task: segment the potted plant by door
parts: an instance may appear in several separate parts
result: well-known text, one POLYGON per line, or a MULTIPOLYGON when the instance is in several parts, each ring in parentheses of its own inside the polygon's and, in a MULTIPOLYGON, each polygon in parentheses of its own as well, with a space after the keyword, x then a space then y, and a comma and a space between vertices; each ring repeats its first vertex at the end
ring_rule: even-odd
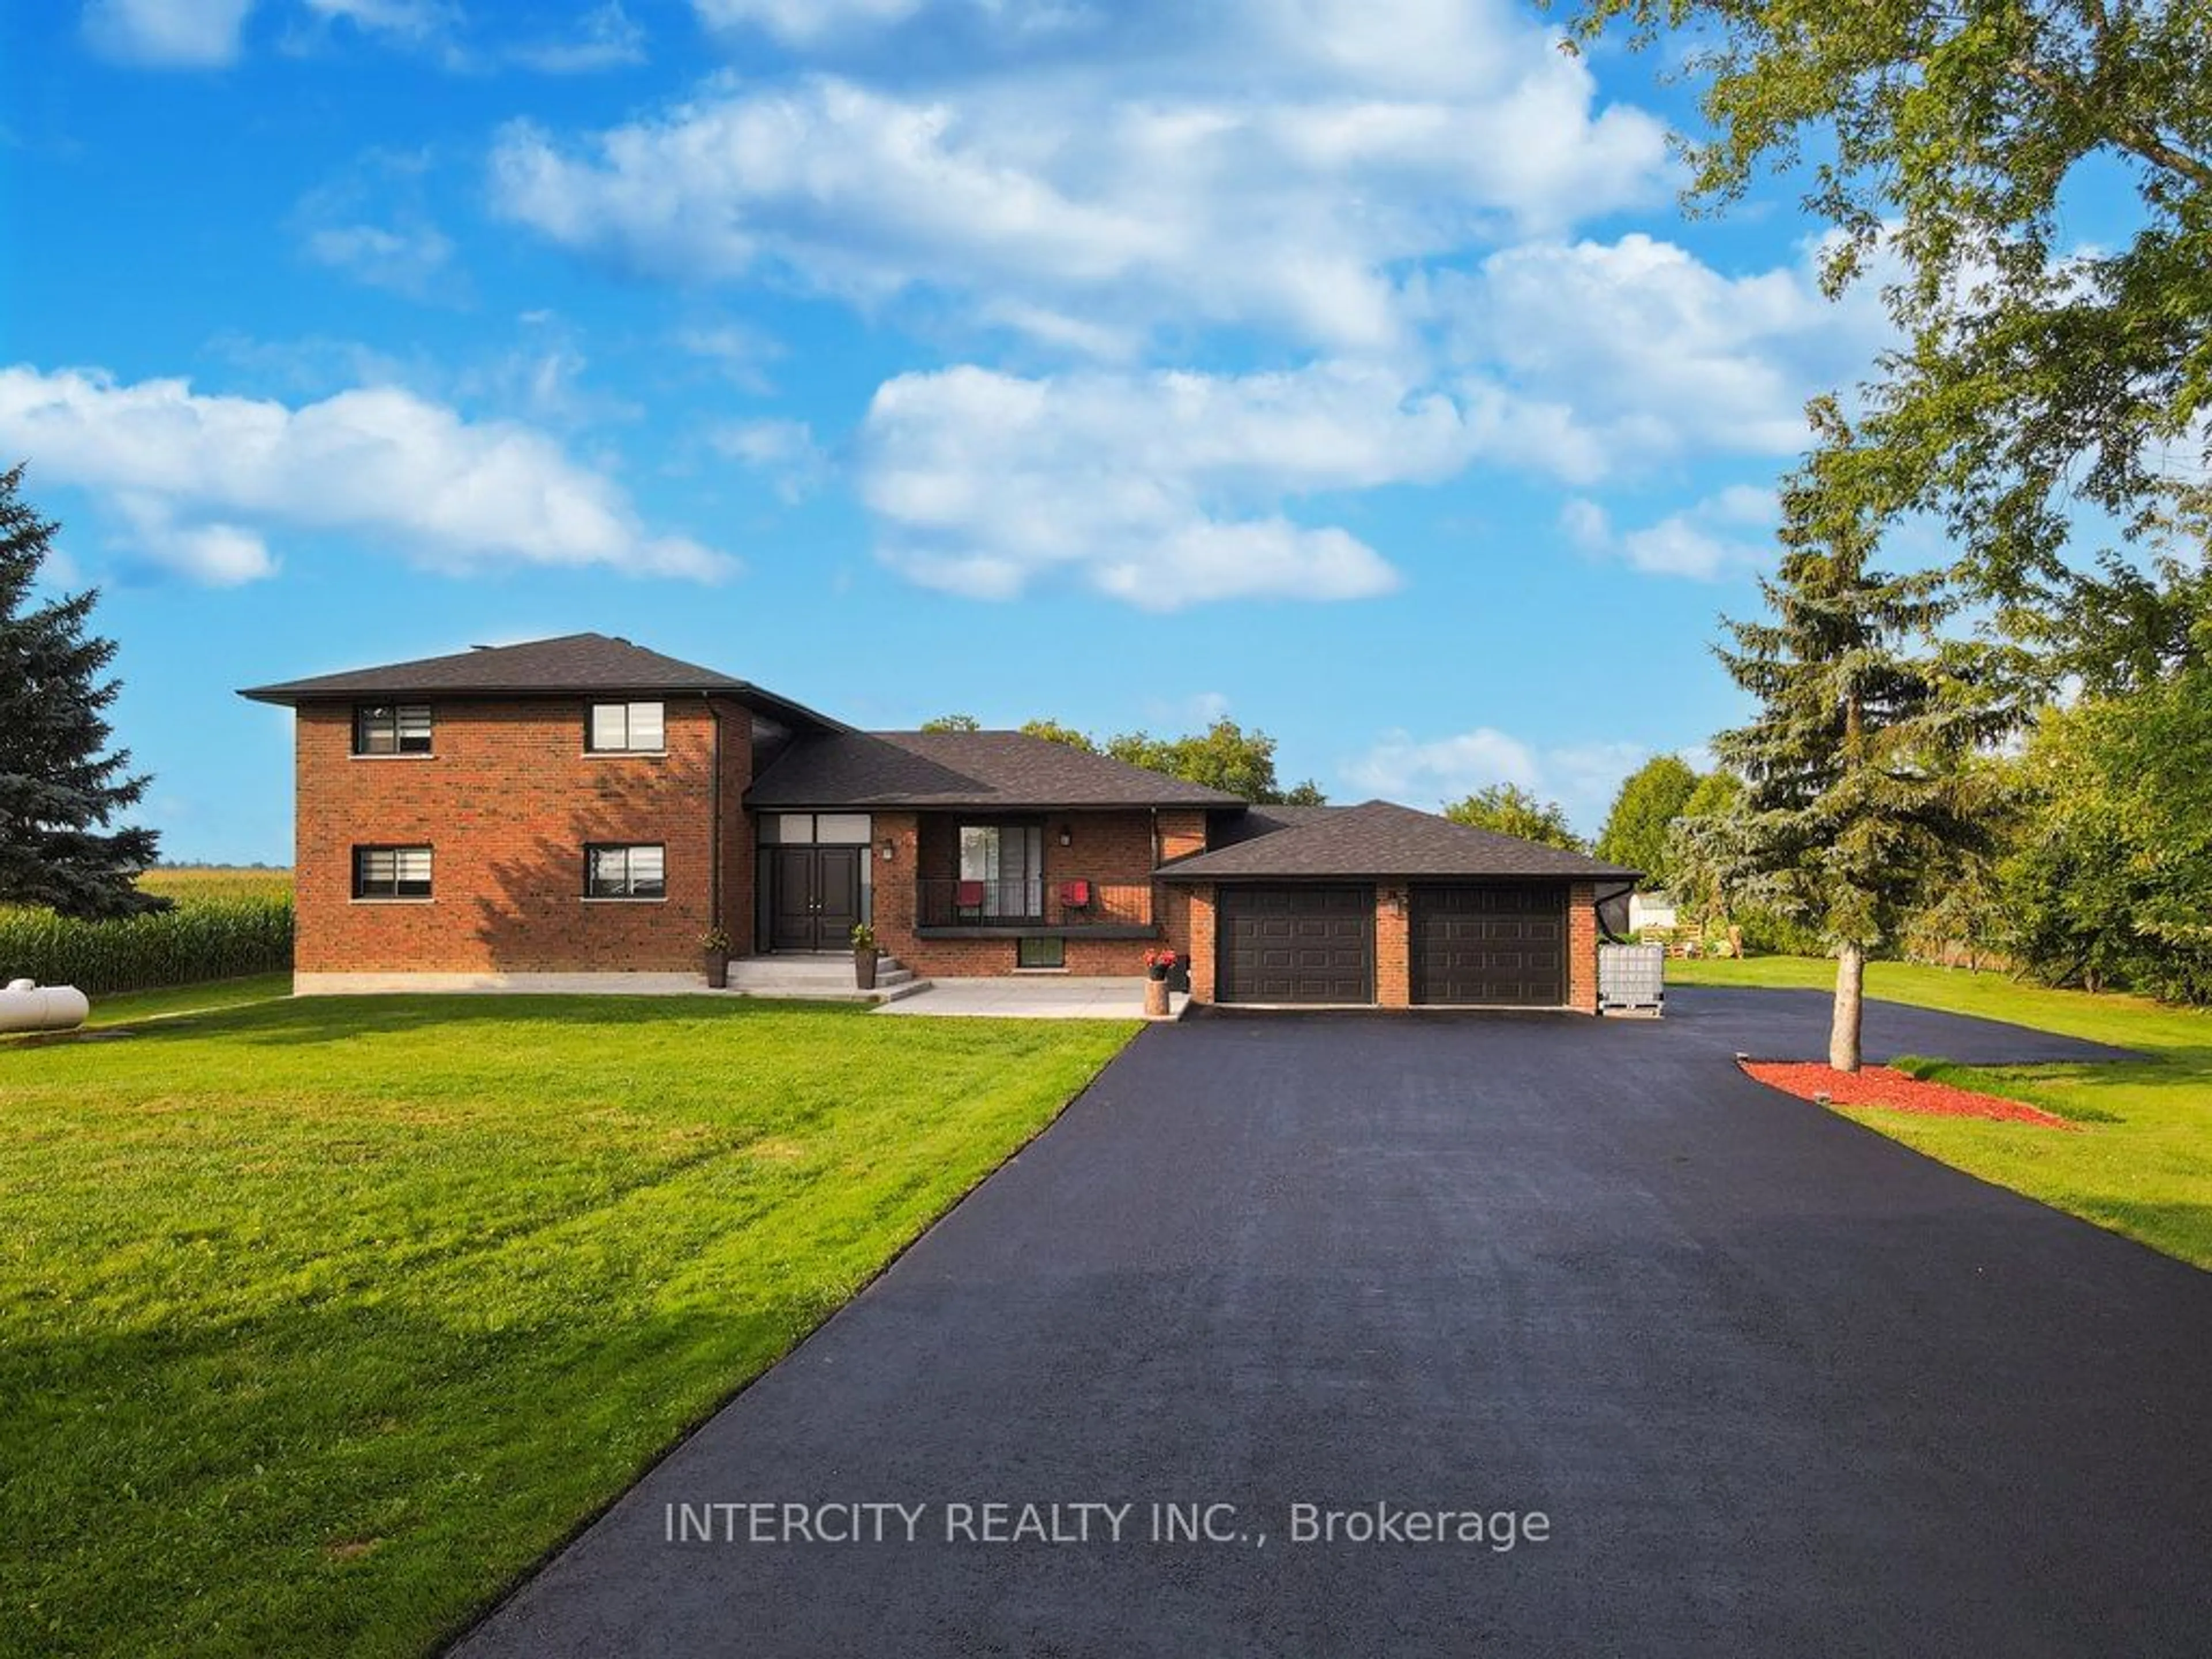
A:
POLYGON ((876 986, 879 951, 875 936, 870 925, 864 922, 854 925, 851 933, 857 987, 860 990, 873 990, 876 986))
POLYGON ((731 936, 719 926, 708 930, 701 938, 704 974, 709 988, 726 988, 727 985, 728 966, 732 945, 731 936))
POLYGON ((1179 963, 1178 954, 1172 950, 1155 948, 1146 951, 1144 958, 1147 972, 1146 988, 1146 1014, 1152 1017, 1164 1017, 1170 1012, 1169 977, 1179 963))

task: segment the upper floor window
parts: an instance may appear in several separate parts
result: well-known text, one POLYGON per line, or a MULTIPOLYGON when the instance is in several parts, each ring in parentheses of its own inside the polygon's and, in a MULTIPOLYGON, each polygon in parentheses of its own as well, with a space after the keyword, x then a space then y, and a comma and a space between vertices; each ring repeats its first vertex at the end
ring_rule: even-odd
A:
POLYGON ((594 752, 660 752, 665 747, 664 703, 657 702, 593 703, 589 709, 586 746, 594 752))
POLYGON ((361 846, 354 848, 354 896, 358 899, 429 898, 432 895, 432 848, 427 847, 361 846))
POLYGON ((586 848, 587 898, 662 898, 665 897, 665 848, 662 845, 595 845, 586 848))
POLYGON ((428 705, 377 704, 356 706, 354 715, 353 752, 357 755, 427 754, 432 751, 433 712, 428 705))

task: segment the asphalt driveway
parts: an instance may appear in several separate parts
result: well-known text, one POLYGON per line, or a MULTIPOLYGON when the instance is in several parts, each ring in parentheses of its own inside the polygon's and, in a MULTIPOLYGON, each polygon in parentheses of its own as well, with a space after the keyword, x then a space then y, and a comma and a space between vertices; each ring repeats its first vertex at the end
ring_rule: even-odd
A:
MULTIPOLYGON (((1690 994, 1662 1024, 1553 1017, 1208 1018, 1146 1031, 1067 1114, 816 1335, 679 1449, 463 1644, 471 1659, 510 1655, 2071 1654, 2203 1652, 2212 1519, 2212 1277, 1943 1167, 1735 1072, 1732 1048, 1759 1048, 1756 993, 1690 994), (1546 1516, 1549 1537, 1504 1551, 1477 1543, 1292 1542, 1293 1504, 1347 1510, 1376 1504, 1546 1516), (960 1537, 952 1504, 1128 1503, 1123 1540, 993 1542, 980 1506, 960 1537), (915 1541, 799 1542, 778 1507, 769 1541, 747 1541, 756 1511, 668 1506, 792 1503, 842 1533, 832 1503, 919 1505, 915 1541), (1218 1542, 1152 1542, 1153 1503, 1211 1504, 1218 1542)), ((1917 1015, 1901 1046, 1939 1054, 2011 1029, 1917 1015)))

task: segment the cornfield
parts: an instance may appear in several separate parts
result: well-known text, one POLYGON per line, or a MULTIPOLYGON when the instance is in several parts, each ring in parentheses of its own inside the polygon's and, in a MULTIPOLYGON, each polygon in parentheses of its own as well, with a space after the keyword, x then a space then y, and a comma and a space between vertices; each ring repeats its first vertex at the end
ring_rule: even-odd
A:
POLYGON ((91 922, 66 920, 46 911, 0 907, 0 982, 24 976, 45 984, 69 984, 93 994, 149 988, 288 969, 292 962, 293 898, 289 872, 202 868, 150 871, 140 885, 175 901, 168 911, 125 920, 91 922))

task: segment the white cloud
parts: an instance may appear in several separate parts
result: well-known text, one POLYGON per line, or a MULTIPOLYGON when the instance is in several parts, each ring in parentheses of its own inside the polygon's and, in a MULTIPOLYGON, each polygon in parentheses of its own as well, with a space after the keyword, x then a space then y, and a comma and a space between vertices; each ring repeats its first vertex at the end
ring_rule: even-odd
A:
POLYGON ((1767 489, 1735 484, 1648 526, 1618 532, 1605 508, 1585 498, 1571 498, 1562 509, 1559 522, 1571 540, 1586 551, 1621 561, 1646 574, 1709 580, 1770 566, 1779 514, 1774 493, 1767 489))
POLYGON ((459 18, 458 7, 447 0, 302 0, 307 12, 324 23, 344 21, 365 33, 387 33, 405 40, 417 42, 436 38, 453 26, 459 18))
POLYGON ((155 67, 186 68, 219 67, 234 62, 239 54, 242 26, 255 0, 89 0, 82 13, 86 41, 100 54, 120 61, 155 67))
POLYGON ((507 48, 508 60, 543 73, 556 75, 585 74, 634 65, 646 62, 645 32, 626 12, 620 0, 609 0, 581 15, 574 36, 520 43, 507 48))
POLYGON ((362 387, 295 408, 276 401, 197 394, 182 379, 121 383, 96 370, 43 371, 21 365, 0 370, 0 451, 29 456, 40 474, 90 491, 127 526, 124 539, 144 556, 204 580, 238 581, 268 574, 276 566, 264 538, 283 532, 341 533, 403 550, 420 565, 454 574, 498 565, 608 566, 627 573, 713 580, 733 572, 735 562, 687 538, 651 534, 617 483, 574 462, 545 434, 513 422, 470 422, 449 407, 396 387, 362 387))
POLYGON ((787 42, 804 45, 830 37, 903 21, 921 9, 925 0, 694 0, 694 8, 702 22, 713 30, 754 27, 787 42))
POLYGON ((305 240, 306 252, 318 263, 347 272, 364 283, 418 299, 433 296, 450 264, 453 245, 436 227, 418 221, 393 228, 364 222, 328 226, 309 231, 305 240))
POLYGON ((1649 757, 1650 750, 1632 743, 1607 742, 1539 748, 1491 726, 1479 726, 1465 732, 1420 740, 1402 731, 1387 733, 1364 754, 1340 767, 1342 775, 1359 787, 1428 810, 1497 784, 1512 784, 1565 806, 1570 820, 1586 831, 1601 821, 1621 780, 1649 757))
MULTIPOLYGON (((1589 71, 1499 0, 1238 0, 1217 16, 1194 19, 1184 8, 1093 9, 1054 31, 1010 25, 999 8, 969 9, 978 40, 956 73, 918 90, 823 72, 776 83, 719 77, 664 114, 567 144, 528 125, 507 129, 494 155, 494 198, 503 213, 568 248, 687 283, 790 271, 820 290, 872 304, 921 288, 963 297, 983 314, 1079 349, 1118 347, 1131 331, 1218 323, 1261 325, 1332 347, 1389 348, 1402 333, 1394 268, 1659 198, 1667 172, 1660 123, 1627 106, 1599 107, 1589 71)), ((721 2, 723 19, 852 19, 851 9, 721 2)))
POLYGON ((714 433, 709 440, 717 450, 769 477, 779 497, 787 504, 795 504, 817 491, 831 470, 829 455, 817 442, 809 424, 800 421, 767 419, 731 424, 714 433))
POLYGON ((1877 298, 1856 293, 1841 305, 1827 301, 1817 289, 1817 249, 1807 245, 1792 264, 1734 277, 1717 271, 1676 245, 1634 233, 1613 242, 1531 242, 1491 255, 1474 271, 1421 283, 1415 307, 1443 331, 1445 357, 1493 380, 1522 399, 1571 410, 1571 429, 1608 460, 1603 471, 1631 472, 1702 452, 1792 456, 1808 444, 1803 404, 1813 393, 1857 378, 1889 336, 1877 298))
POLYGON ((1334 599, 1372 596, 1398 586, 1398 575, 1379 553, 1340 527, 1307 527, 1286 515, 1289 501, 1333 491, 1441 481, 1500 436, 1494 411, 1468 408, 1437 392, 1410 392, 1399 377, 1376 367, 1328 362, 1291 373, 1225 375, 1090 372, 1028 380, 970 366, 901 376, 878 388, 861 433, 861 493, 882 526, 881 553, 891 565, 925 584, 984 597, 1009 597, 1046 574, 1071 576, 1097 590, 1152 609, 1249 595, 1334 599))

